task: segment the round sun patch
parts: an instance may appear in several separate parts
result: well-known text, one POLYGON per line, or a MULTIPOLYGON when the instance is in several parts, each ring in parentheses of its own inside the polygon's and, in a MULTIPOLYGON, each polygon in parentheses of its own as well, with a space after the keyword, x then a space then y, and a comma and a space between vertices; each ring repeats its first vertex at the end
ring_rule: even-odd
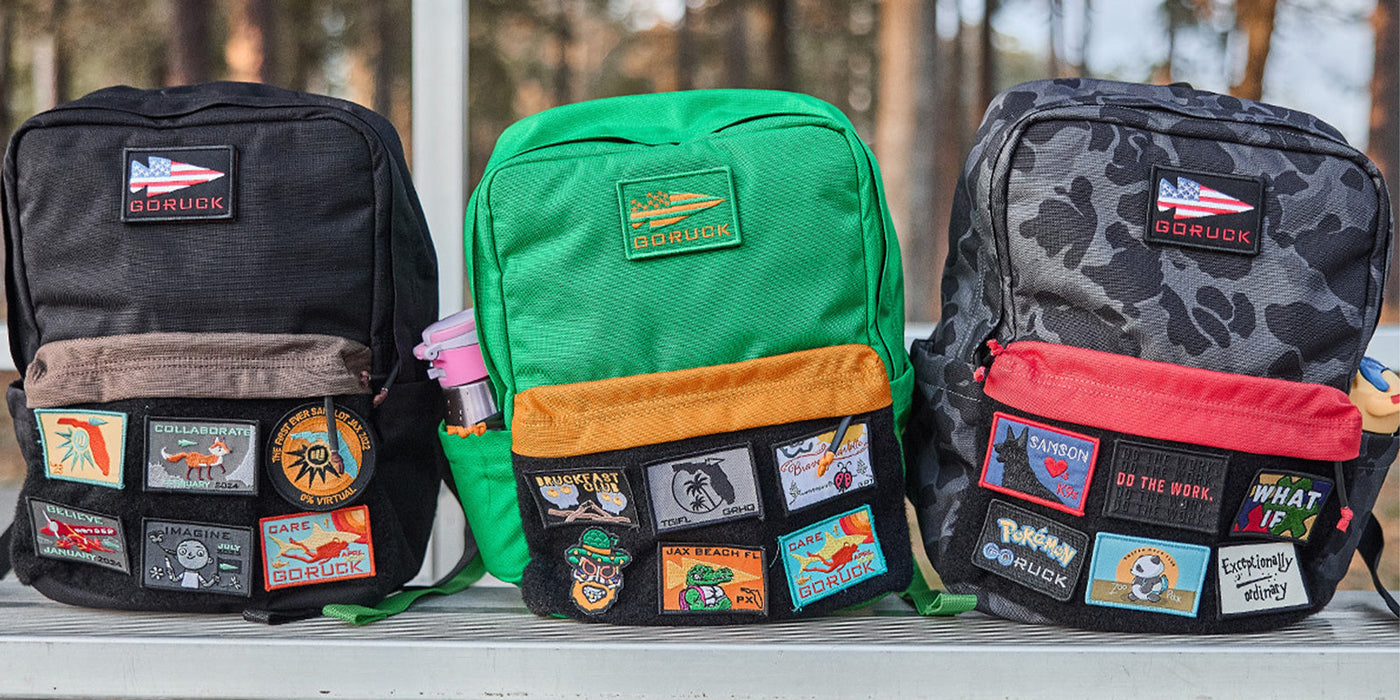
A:
POLYGON ((348 505, 358 500, 372 475, 375 458, 373 439, 365 421, 347 408, 335 406, 336 440, 332 441, 327 431, 324 405, 306 404, 295 409, 279 420, 272 431, 267 464, 270 480, 280 495, 291 503, 311 511, 328 511, 348 505))

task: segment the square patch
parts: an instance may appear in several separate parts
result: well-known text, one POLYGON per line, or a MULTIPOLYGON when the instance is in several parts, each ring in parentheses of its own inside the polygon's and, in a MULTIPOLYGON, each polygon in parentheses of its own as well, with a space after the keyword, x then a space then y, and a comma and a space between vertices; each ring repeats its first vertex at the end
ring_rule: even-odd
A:
POLYGON ((164 148, 124 148, 123 163, 124 174, 121 221, 131 223, 232 219, 234 215, 235 177, 235 151, 232 145, 164 148))
POLYGON ((304 513, 260 519, 264 586, 268 590, 370 577, 376 574, 372 538, 367 507, 362 505, 329 512, 304 513))
POLYGON ((119 518, 89 512, 70 507, 30 498, 29 503, 36 556, 59 560, 89 564, 130 574, 129 557, 123 529, 119 518))
POLYGON ((1085 598, 1086 604, 1192 617, 1197 616, 1205 574, 1210 558, 1210 549, 1204 546, 1100 532, 1096 537, 1090 568, 1090 581, 1085 598))
POLYGON ((208 593, 250 597, 252 592, 250 582, 253 551, 253 531, 249 528, 216 526, 212 524, 145 519, 143 523, 144 534, 142 586, 146 588, 194 593, 208 593))
POLYGON ((590 524, 607 524, 634 527, 639 525, 635 500, 625 473, 621 468, 610 469, 560 470, 528 474, 524 477, 540 511, 544 527, 590 524))
POLYGON ((1075 515, 1083 516, 1087 490, 1091 480, 1099 447, 1099 439, 996 411, 993 420, 989 442, 979 484, 983 487, 1075 515))
POLYGON ((1133 521, 1175 527, 1213 534, 1217 531, 1225 478, 1229 460, 1229 455, 1157 446, 1120 439, 1115 445, 1103 515, 1133 521))
POLYGON ((1264 185, 1261 178, 1170 168, 1153 165, 1149 190, 1152 194, 1147 220, 1146 241, 1248 255, 1258 255, 1262 234, 1264 185))
POLYGON ((786 507, 789 512, 817 504, 847 493, 872 486, 875 482, 870 451, 868 423, 853 423, 849 424, 831 463, 822 464, 822 459, 828 452, 835 433, 835 429, 776 446, 774 451, 786 507))
POLYGON ((872 513, 868 505, 817 523, 779 538, 779 550, 794 608, 800 609, 813 602, 885 573, 887 569, 881 546, 874 530, 872 513))
POLYGON ((123 473, 127 416, 117 412, 56 409, 36 409, 34 413, 39 427, 41 449, 45 463, 46 478, 88 483, 118 489, 123 488, 123 473))
POLYGON ((220 495, 257 495, 258 445, 258 423, 249 421, 228 421, 149 417, 146 422, 146 440, 145 489, 149 491, 169 491, 220 495))
POLYGON ((730 169, 726 166, 711 169, 617 182, 626 255, 629 260, 635 260, 739 245, 741 241, 730 169))
POLYGON ((1292 541, 1222 546, 1217 549, 1217 577, 1219 593, 1220 615, 1224 617, 1307 608, 1311 603, 1303 580, 1296 546, 1292 541))
POLYGON ((1319 514, 1333 488, 1333 483, 1326 478, 1296 473, 1260 470, 1256 475, 1242 502, 1231 529, 1231 535, 1252 535, 1267 538, 1307 542, 1319 514))
POLYGON ((766 571, 763 548, 702 544, 660 544, 659 552, 662 585, 661 614, 766 613, 766 571))
POLYGON ((762 517, 762 508, 756 482, 756 472, 752 455, 747 444, 701 454, 650 464, 645 469, 654 522, 658 533, 687 529, 709 524, 751 517, 762 517))
POLYGON ((1085 533, 999 500, 992 500, 971 560, 975 566, 1061 601, 1070 600, 1078 581, 1089 539, 1085 533))

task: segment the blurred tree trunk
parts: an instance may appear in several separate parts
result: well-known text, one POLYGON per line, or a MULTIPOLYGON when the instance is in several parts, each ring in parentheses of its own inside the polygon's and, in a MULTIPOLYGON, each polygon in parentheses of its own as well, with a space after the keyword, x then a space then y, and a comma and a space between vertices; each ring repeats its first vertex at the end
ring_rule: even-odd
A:
MULTIPOLYGON (((234 0, 230 5, 228 21, 228 37, 225 46, 225 58, 230 80, 253 82, 270 82, 274 81, 273 60, 275 42, 273 38, 274 9, 271 0, 234 0)), ((366 9, 383 7, 380 2, 370 2, 366 9)))
POLYGON ((725 4, 727 45, 723 53, 723 62, 726 87, 739 88, 749 87, 748 58, 748 0, 730 0, 725 4))
POLYGON ((678 90, 693 90, 697 57, 693 25, 695 20, 693 11, 686 2, 682 2, 683 10, 682 16, 676 27, 675 55, 676 59, 676 81, 678 90))
POLYGON ((1245 31, 1247 38, 1247 59, 1244 72, 1239 83, 1231 87, 1231 94, 1237 97, 1254 100, 1261 100, 1264 74, 1270 48, 1272 35, 1275 23, 1277 0, 1236 0, 1236 24, 1245 31))
POLYGON ((1060 78, 1061 65, 1058 50, 1063 32, 1063 13, 1062 0, 1047 0, 1048 22, 1047 78, 1060 78))
POLYGON ((997 70, 995 49, 993 45, 993 20, 1000 6, 999 0, 984 0, 982 21, 979 32, 979 72, 977 114, 979 119, 995 96, 996 92, 997 70))
POLYGON ((556 0, 556 9, 553 22, 557 51, 557 60, 554 68, 553 87, 553 99, 556 106, 573 102, 572 93, 573 76, 569 59, 574 38, 573 21, 569 6, 571 0, 556 0))
POLYGON ((1091 43, 1092 15, 1092 0, 1083 0, 1082 17, 1079 52, 1079 61, 1075 71, 1079 77, 1092 77, 1088 59, 1091 43))
POLYGON ((280 84, 290 89, 302 91, 307 90, 321 63, 325 39, 323 32, 308 31, 309 27, 318 26, 317 6, 310 0, 282 0, 276 4, 280 15, 277 24, 290 30, 281 33, 283 51, 279 51, 280 84))
POLYGON ((57 39, 65 7, 65 0, 44 0, 39 3, 42 30, 31 39, 32 75, 35 111, 41 111, 52 107, 66 100, 66 58, 64 48, 57 39))
MULTIPOLYGON (((920 0, 883 0, 879 6, 878 31, 878 99, 876 103, 875 152, 880 165, 887 203, 901 249, 910 255, 909 264, 905 265, 907 289, 919 289, 917 254, 926 222, 913 222, 910 216, 910 198, 917 195, 911 180, 917 116, 917 53, 920 7, 920 0)), ((906 317, 920 318, 923 310, 914 295, 906 294, 906 317)))
POLYGON ((10 97, 14 88, 11 55, 13 44, 15 13, 13 5, 9 3, 2 3, 0 7, 0 136, 8 136, 10 132, 11 104, 10 97))
POLYGON ((939 36, 937 28, 937 0, 921 0, 919 4, 919 19, 917 32, 916 95, 915 135, 910 178, 910 197, 909 216, 914 227, 912 233, 915 237, 905 269, 910 271, 907 315, 913 320, 930 321, 939 318, 941 270, 946 253, 946 228, 940 227, 938 180, 936 173, 942 130, 939 102, 940 83, 939 36))
MULTIPOLYGON (((1400 220, 1400 165, 1400 0, 1378 0, 1372 18, 1375 39, 1374 68, 1370 86, 1371 98, 1370 128, 1368 155, 1378 166, 1387 181, 1393 216, 1400 220)), ((1390 324, 1400 320, 1400 274, 1400 255, 1396 255, 1394 262, 1390 265, 1384 298, 1383 318, 1390 324)), ((1400 236, 1393 245, 1400 251, 1400 236)))
POLYGON ((211 73, 208 48, 210 35, 209 28, 210 0, 172 0, 169 55, 170 59, 170 68, 166 78, 167 85, 183 85, 209 81, 211 73))
POLYGON ((763 0, 770 21, 769 26, 770 31, 767 43, 770 74, 770 88, 782 90, 794 90, 794 77, 792 61, 790 0, 763 0))

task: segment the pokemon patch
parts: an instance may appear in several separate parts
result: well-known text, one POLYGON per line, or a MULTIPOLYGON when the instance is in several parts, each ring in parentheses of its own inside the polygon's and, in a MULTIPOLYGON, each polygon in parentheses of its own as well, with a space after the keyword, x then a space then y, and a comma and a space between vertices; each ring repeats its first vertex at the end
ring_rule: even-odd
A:
POLYGON ((1290 541, 1222 546, 1217 549, 1217 574, 1220 614, 1224 617, 1299 609, 1310 606, 1310 600, 1303 578, 1295 544, 1290 541))
POLYGON ((373 473, 375 458, 374 441, 366 422, 350 409, 335 406, 335 438, 327 431, 326 410, 322 403, 299 406, 279 420, 273 428, 267 463, 269 480, 284 499, 296 506, 323 513, 352 503, 361 496, 373 473))
POLYGON ((1204 546, 1099 532, 1096 537, 1090 568, 1090 581, 1085 598, 1086 604, 1192 617, 1197 616, 1203 584, 1210 557, 1210 549, 1204 546))
POLYGON ((86 483, 119 489, 123 487, 123 473, 127 416, 119 412, 54 409, 35 409, 34 413, 38 424, 46 478, 86 483))
POLYGON ((990 437, 979 485, 986 488, 1075 515, 1084 515, 1086 494, 1091 480, 1099 447, 1099 439, 996 411, 993 419, 990 437))
POLYGON ((787 511, 793 511, 817 504, 850 492, 873 486, 875 482, 870 454, 868 423, 851 422, 831 460, 825 460, 836 431, 831 430, 774 447, 775 456, 787 511))
POLYGON ((868 505, 820 522, 779 538, 779 547, 794 608, 800 609, 809 604, 867 580, 877 577, 887 571, 885 559, 873 526, 871 509, 868 505))
POLYGON ((604 613, 615 603, 624 583, 622 569, 632 562, 632 555, 618 544, 618 535, 598 528, 589 528, 581 534, 578 543, 565 550, 564 555, 571 568, 571 580, 570 597, 576 607, 586 615, 596 615, 604 613))
POLYGON ((972 556, 973 565, 1061 601, 1070 600, 1079 578, 1088 545, 1088 536, 1084 533, 1000 500, 992 500, 983 527, 972 556))
POLYGON ((758 492, 754 460, 747 444, 701 454, 650 464, 645 467, 648 490, 651 498, 651 509, 657 532, 668 532, 738 519, 762 516, 762 508, 758 492))
POLYGON ((264 579, 264 587, 268 590, 371 577, 376 574, 373 544, 367 507, 363 505, 324 513, 310 513, 264 518, 259 521, 264 579))
POLYGON ((169 491, 208 494, 256 495, 259 444, 257 423, 248 421, 224 421, 151 417, 146 420, 146 448, 145 489, 149 491, 169 491))
POLYGON ((1120 439, 1115 446, 1103 515, 1123 519, 1186 529, 1213 534, 1217 531, 1225 478, 1228 468, 1228 455, 1145 444, 1120 439))
POLYGON ((120 221, 132 223, 231 219, 234 215, 235 149, 230 145, 160 148, 124 148, 123 161, 124 183, 120 221))
POLYGON ((660 609, 662 614, 681 613, 699 614, 712 613, 766 613, 766 580, 763 549, 720 545, 696 544, 677 545, 661 544, 659 548, 662 588, 660 609))
POLYGON ((145 519, 144 524, 142 587, 190 593, 208 593, 248 597, 252 594, 250 581, 253 550, 253 532, 251 528, 229 527, 198 523, 145 519))
POLYGON ((1333 489, 1333 483, 1328 479, 1303 474, 1260 470, 1248 490, 1231 529, 1231 535, 1252 535, 1268 538, 1307 542, 1321 510, 1333 489))
POLYGON ((130 574, 129 559, 124 532, 119 518, 89 512, 36 499, 28 499, 36 555, 45 558, 89 564, 130 574))
POLYGON ((524 477, 539 509, 546 528, 578 524, 601 523, 631 527, 638 527, 637 507, 631 489, 623 469, 586 469, 553 471, 529 474, 524 477))

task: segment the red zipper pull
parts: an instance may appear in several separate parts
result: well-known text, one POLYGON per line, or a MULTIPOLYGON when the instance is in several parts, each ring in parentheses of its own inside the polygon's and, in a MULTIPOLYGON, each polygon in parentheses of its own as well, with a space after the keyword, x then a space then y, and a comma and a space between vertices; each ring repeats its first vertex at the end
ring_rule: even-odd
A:
POLYGON ((1338 491, 1339 497, 1341 502, 1340 517, 1336 526, 1339 531, 1346 532, 1353 518, 1353 512, 1349 505, 1346 487, 1343 474, 1342 462, 1334 462, 1335 487, 1338 491))

